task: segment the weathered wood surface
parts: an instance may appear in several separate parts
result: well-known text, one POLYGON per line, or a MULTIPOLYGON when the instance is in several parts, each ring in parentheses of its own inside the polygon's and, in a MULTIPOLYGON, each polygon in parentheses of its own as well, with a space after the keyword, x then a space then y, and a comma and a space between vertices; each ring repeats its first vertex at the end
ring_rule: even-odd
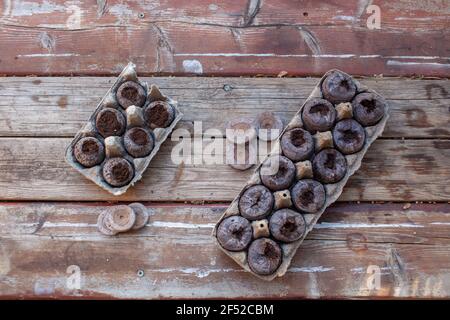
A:
MULTIPOLYGON (((308 96, 319 79, 315 78, 182 78, 155 77, 143 79, 151 83, 155 83, 165 92, 178 101, 184 115, 182 127, 191 128, 193 121, 202 121, 203 130, 214 128, 223 130, 227 121, 238 116, 253 117, 260 111, 274 111, 288 122, 308 96)), ((114 78, 96 77, 70 77, 66 78, 26 77, 0 77, 0 136, 71 137, 80 129, 104 94, 109 88, 114 78)), ((379 78, 368 78, 361 81, 387 98, 391 106, 391 115, 382 137, 395 138, 450 138, 450 132, 450 80, 418 80, 379 78)))
POLYGON ((407 209, 402 208, 403 204, 372 205, 368 204, 339 204, 331 206, 299 250, 288 273, 284 277, 269 283, 260 281, 242 270, 215 247, 210 234, 213 226, 227 205, 186 206, 182 205, 151 205, 156 212, 145 229, 111 238, 98 233, 95 226, 97 215, 105 208, 103 204, 1 203, 0 210, 0 297, 27 297, 50 298, 73 297, 120 298, 214 298, 259 297, 282 298, 306 297, 311 298, 376 297, 441 298, 450 296, 449 258, 450 254, 450 206, 446 204, 413 204, 407 209), (71 289, 66 286, 69 275, 66 271, 73 264, 81 269, 81 289, 71 289), (380 287, 374 287, 373 270, 380 271, 380 287), (145 274, 138 276, 139 269, 145 274))
MULTIPOLYGON (((172 147, 180 142, 167 141, 144 174, 143 179, 121 196, 113 196, 86 179, 67 164, 64 159, 64 151, 71 138, 0 138, 0 200, 26 200, 127 201, 137 200, 142 201, 231 201, 252 174, 252 170, 238 171, 225 164, 219 165, 207 165, 201 162, 192 164, 184 163, 178 165, 171 162, 172 147)), ((339 199, 345 201, 450 201, 450 165, 450 140, 377 140, 369 150, 360 169, 349 181, 339 199)), ((192 160, 199 160, 199 156, 192 160)))
MULTIPOLYGON (((172 147, 179 142, 167 142, 144 175, 144 179, 121 197, 114 197, 101 190, 70 168, 64 161, 63 152, 72 137, 84 123, 114 78, 71 78, 7 77, 0 80, 0 200, 65 200, 90 201, 110 200, 173 201, 231 201, 252 172, 238 172, 225 165, 214 167, 196 163, 179 165, 173 164, 170 158, 172 147), (211 171, 214 169, 216 179, 211 179, 211 171)), ((446 80, 373 79, 362 79, 368 85, 387 97, 393 108, 383 137, 395 139, 377 141, 368 153, 361 169, 350 181, 340 199, 344 201, 450 201, 449 177, 450 133, 448 125, 450 121, 449 97, 450 81, 446 80)), ((178 100, 185 117, 180 127, 192 130, 194 121, 202 121, 203 130, 214 128, 223 130, 227 121, 238 116, 254 116, 260 112, 268 110, 275 111, 287 121, 298 109, 318 79, 220 78, 146 78, 148 82, 158 84, 164 91, 178 100)))
POLYGON ((121 70, 128 60, 135 61, 142 73, 229 75, 278 74, 281 70, 293 75, 319 75, 331 68, 338 67, 351 74, 370 75, 376 74, 397 75, 422 74, 432 76, 448 77, 450 70, 449 57, 450 41, 450 4, 446 1, 390 1, 386 0, 364 1, 353 0, 343 3, 315 1, 240 0, 227 3, 204 0, 151 2, 100 0, 96 2, 53 0, 24 1, 6 0, 0 3, 0 42, 5 50, 0 51, 0 74, 15 75, 27 75, 114 74, 121 70), (379 6, 381 14, 381 29, 371 31, 366 25, 371 12, 367 10, 371 4, 379 6))

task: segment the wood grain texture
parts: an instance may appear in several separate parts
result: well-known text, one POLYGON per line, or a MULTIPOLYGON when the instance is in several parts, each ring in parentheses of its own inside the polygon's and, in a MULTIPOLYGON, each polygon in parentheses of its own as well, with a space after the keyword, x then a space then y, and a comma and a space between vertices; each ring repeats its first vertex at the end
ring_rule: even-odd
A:
MULTIPOLYGON (((203 131, 213 128, 224 130, 226 122, 236 117, 255 117, 259 112, 272 111, 278 114, 287 123, 312 90, 318 79, 314 78, 183 78, 153 77, 143 80, 156 84, 167 94, 177 100, 184 115, 181 127, 192 129, 193 121, 202 121, 203 131)), ((0 136, 71 137, 81 128, 115 78, 93 77, 56 77, 2 77, 0 81, 0 136)), ((450 80, 419 80, 376 78, 368 78, 361 81, 387 98, 391 106, 391 115, 382 137, 395 138, 450 138, 450 108, 450 80)))
POLYGON ((346 204, 333 205, 322 218, 296 255, 291 268, 285 276, 270 283, 263 282, 243 271, 214 246, 210 233, 215 222, 227 205, 184 206, 180 205, 150 205, 156 211, 145 229, 111 238, 100 234, 95 227, 97 215, 106 207, 102 204, 2 203, 0 207, 0 297, 56 298, 69 297, 106 298, 232 298, 243 297, 266 298, 315 298, 382 297, 441 298, 450 296, 450 276, 448 268, 450 256, 450 204, 414 204, 407 210, 402 209, 402 204, 368 205, 346 204), (69 289, 66 285, 69 274, 65 272, 70 265, 77 265, 81 271, 81 290, 69 289), (369 267, 380 270, 380 287, 372 290, 369 267), (141 278, 137 274, 139 269, 145 273, 141 278))
MULTIPOLYGON (((198 157, 190 159, 192 164, 187 161, 178 165, 171 162, 171 154, 176 141, 167 141, 152 162, 140 181, 125 194, 117 197, 107 193, 72 169, 64 160, 64 150, 71 138, 0 138, 0 200, 37 200, 116 201, 120 200, 159 201, 231 201, 252 174, 252 169, 244 172, 235 170, 226 165, 207 165, 198 157)), ((351 177, 339 201, 450 201, 449 176, 450 140, 377 140, 369 150, 359 171, 351 177)), ((211 142, 204 141, 205 146, 211 142)))
POLYGON ((419 74, 448 77, 450 70, 449 57, 449 27, 450 7, 446 1, 430 1, 426 3, 411 1, 392 2, 383 0, 369 2, 352 0, 340 5, 333 2, 240 0, 224 4, 206 0, 185 2, 173 0, 163 2, 101 1, 97 6, 85 1, 41 0, 31 3, 15 0, 7 0, 0 3, 0 43, 9 49, 0 53, 0 74, 17 75, 37 74, 42 75, 63 75, 78 74, 103 75, 117 73, 129 59, 136 63, 143 73, 225 75, 262 74, 275 75, 284 70, 293 75, 320 75, 332 68, 338 68, 352 74, 367 75, 379 74, 392 75, 408 75, 419 74), (381 30, 370 30, 366 25, 371 12, 366 10, 370 4, 379 5, 381 12, 381 30))

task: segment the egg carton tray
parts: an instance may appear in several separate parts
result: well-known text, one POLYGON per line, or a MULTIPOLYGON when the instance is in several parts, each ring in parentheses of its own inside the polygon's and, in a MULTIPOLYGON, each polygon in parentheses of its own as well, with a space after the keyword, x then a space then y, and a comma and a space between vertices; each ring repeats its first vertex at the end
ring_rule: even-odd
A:
POLYGON ((168 137, 176 125, 181 119, 183 115, 177 107, 177 102, 169 97, 165 96, 156 85, 149 86, 146 82, 140 81, 137 75, 135 64, 130 62, 123 70, 114 83, 102 99, 95 110, 91 115, 88 121, 75 136, 66 149, 65 156, 67 162, 74 168, 84 176, 114 195, 120 195, 126 192, 128 188, 132 186, 141 179, 144 172, 147 168, 153 158, 159 150, 162 144, 168 137), (105 180, 103 172, 103 168, 106 162, 112 158, 126 159, 133 169, 132 177, 125 185, 112 185, 105 180), (76 144, 82 139, 90 137, 99 141, 98 147, 105 151, 101 161, 92 166, 87 167, 81 164, 77 159, 74 153, 76 144), (127 150, 125 146, 124 137, 127 131, 135 127, 139 128, 148 135, 153 142, 153 147, 150 152, 144 156, 140 155, 134 156, 127 150), (124 120, 124 128, 118 132, 106 137, 100 133, 96 125, 96 117, 106 108, 110 108, 118 111, 122 116, 118 116, 124 120), (165 127, 156 127, 146 122, 144 111, 151 105, 149 104, 160 103, 168 105, 173 112, 173 119, 170 124, 165 127), (127 82, 132 82, 141 87, 145 93, 145 101, 141 106, 131 105, 124 108, 118 100, 117 93, 121 85, 127 82))
MULTIPOLYGON (((287 243, 280 242, 274 238, 269 229, 270 235, 263 236, 275 241, 281 247, 281 262, 275 271, 270 274, 260 274, 253 271, 249 265, 248 260, 248 249, 252 242, 256 240, 255 235, 256 221, 250 221, 253 233, 251 241, 244 250, 238 251, 231 251, 223 247, 217 237, 218 229, 221 222, 225 219, 232 216, 242 216, 239 207, 239 200, 242 195, 249 187, 262 184, 260 172, 263 165, 264 161, 256 167, 255 171, 244 187, 225 211, 213 229, 212 235, 220 249, 228 255, 244 269, 262 280, 270 281, 285 274, 297 250, 307 235, 313 228, 328 206, 335 202, 341 194, 348 179, 359 169, 362 159, 370 146, 382 133, 389 116, 388 112, 389 107, 384 98, 355 79, 347 74, 339 70, 334 69, 328 71, 320 80, 299 110, 278 137, 266 159, 274 155, 284 155, 280 145, 281 138, 286 131, 296 128, 306 129, 302 117, 302 111, 305 106, 310 100, 318 98, 325 99, 322 89, 322 84, 328 75, 335 72, 343 74, 353 81, 356 87, 354 98, 361 93, 373 93, 383 100, 385 104, 383 116, 376 124, 363 127, 365 134, 364 143, 360 151, 352 154, 344 155, 347 163, 347 169, 345 174, 341 180, 336 183, 323 184, 325 191, 325 201, 320 210, 314 213, 301 212, 301 210, 295 209, 292 203, 276 208, 276 198, 274 206, 271 211, 265 219, 268 219, 277 210, 284 207, 297 211, 304 217, 305 227, 305 232, 298 240, 287 243)), ((316 146, 319 140, 319 144, 327 134, 323 132, 317 132, 313 136, 316 146)), ((340 106, 344 118, 354 118, 351 110, 349 115, 345 116, 345 109, 346 105, 351 104, 351 100, 340 106)), ((298 177, 298 167, 296 162, 296 176, 287 191, 300 180, 298 177)), ((314 153, 308 161, 312 162, 316 153, 321 150, 314 150, 314 153)), ((316 180, 315 173, 310 178, 316 180)), ((335 110, 340 103, 336 103, 335 110)))

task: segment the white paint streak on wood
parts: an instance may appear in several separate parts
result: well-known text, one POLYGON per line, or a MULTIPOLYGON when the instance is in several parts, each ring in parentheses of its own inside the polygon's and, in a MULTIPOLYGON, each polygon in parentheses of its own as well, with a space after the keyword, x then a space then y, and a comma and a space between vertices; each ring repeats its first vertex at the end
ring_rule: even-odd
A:
POLYGON ((208 276, 212 273, 238 272, 245 272, 244 270, 222 268, 213 269, 203 268, 199 268, 191 267, 189 268, 174 268, 156 269, 148 270, 149 272, 154 273, 179 273, 195 275, 198 278, 203 278, 208 276))
POLYGON ((396 17, 394 20, 400 21, 405 20, 423 21, 431 21, 440 17, 432 17, 434 18, 428 17, 423 18, 415 17, 396 17))
POLYGON ((429 224, 434 225, 450 225, 450 222, 432 222, 429 224))
POLYGON ((49 14, 57 12, 65 12, 66 10, 65 6, 63 5, 56 4, 52 2, 48 1, 44 1, 40 3, 25 1, 14 1, 11 11, 11 16, 16 17, 29 16, 37 14, 49 14))
POLYGON ((189 229, 206 228, 210 229, 214 228, 215 224, 214 223, 204 224, 195 224, 175 222, 154 221, 150 223, 145 226, 151 227, 172 228, 184 228, 189 229))
POLYGON ((296 58, 305 58, 309 57, 316 58, 340 58, 338 59, 357 58, 370 59, 374 58, 395 59, 410 59, 425 60, 446 59, 450 59, 450 57, 436 56, 384 56, 375 54, 373 55, 357 55, 349 53, 350 54, 286 54, 264 53, 175 53, 174 56, 188 56, 211 57, 272 57, 287 58, 291 57, 296 58))
MULTIPOLYGON (((400 59, 418 59, 418 60, 422 59, 426 60, 443 59, 450 59, 450 57, 434 56, 386 56, 383 58, 400 59)), ((383 57, 382 55, 381 57, 383 57)))
POLYGON ((309 293, 311 297, 315 298, 319 298, 321 295, 317 279, 317 277, 315 273, 310 273, 308 274, 309 280, 309 293))
POLYGON ((69 57, 80 56, 80 54, 68 53, 46 53, 44 54, 41 53, 37 54, 30 54, 16 55, 19 57, 35 58, 36 57, 69 57))
POLYGON ((336 268, 332 267, 328 267, 318 266, 316 267, 293 267, 289 268, 287 272, 298 273, 296 272, 312 273, 333 271, 336 268))
POLYGON ((355 21, 358 19, 354 18, 356 17, 350 16, 338 15, 340 16, 335 16, 331 19, 336 20, 351 21, 355 21))
POLYGON ((45 221, 42 227, 43 228, 58 228, 62 227, 75 228, 97 227, 97 225, 96 224, 82 223, 78 223, 60 222, 56 223, 47 221, 45 221))
POLYGON ((391 224, 369 223, 336 223, 323 222, 317 223, 314 227, 314 229, 331 229, 336 228, 334 229, 363 228, 422 228, 425 226, 411 223, 395 223, 391 224))
POLYGON ((392 60, 388 60, 387 63, 388 66, 416 66, 418 65, 431 67, 450 68, 450 64, 437 63, 433 62, 405 62, 392 60))

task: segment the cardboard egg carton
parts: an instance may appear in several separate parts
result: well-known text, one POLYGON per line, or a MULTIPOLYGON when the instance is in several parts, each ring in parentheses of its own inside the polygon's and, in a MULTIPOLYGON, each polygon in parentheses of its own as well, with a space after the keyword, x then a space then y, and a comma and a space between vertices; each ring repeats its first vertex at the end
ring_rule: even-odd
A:
POLYGON ((144 172, 153 158, 159 150, 162 144, 168 137, 183 115, 177 107, 177 102, 166 96, 162 93, 156 85, 152 85, 149 87, 147 83, 139 80, 135 70, 136 66, 130 62, 123 70, 114 83, 102 99, 88 121, 76 135, 67 148, 65 155, 67 162, 84 176, 114 195, 120 195, 126 192, 128 188, 132 186, 141 179, 144 172), (93 137, 99 140, 104 147, 105 155, 103 161, 92 167, 86 167, 79 163, 74 155, 74 147, 79 140, 86 137, 93 137), (107 183, 103 176, 102 170, 103 166, 108 159, 117 157, 126 159, 134 168, 134 176, 126 185, 120 186, 114 186, 107 183), (124 136, 126 131, 134 127, 138 127, 142 128, 152 136, 154 144, 153 148, 149 154, 143 157, 134 157, 125 150, 124 143, 124 136), (120 112, 123 116, 126 122, 126 128, 122 134, 110 136, 105 138, 100 134, 96 125, 96 116, 105 108, 112 108, 120 112), (148 105, 156 101, 162 101, 169 104, 174 112, 173 120, 167 127, 161 128, 150 127, 145 121, 143 112, 148 105), (145 102, 141 107, 137 106, 130 106, 125 109, 119 103, 117 99, 117 91, 122 83, 128 81, 132 81, 140 85, 145 91, 145 102))
MULTIPOLYGON (((282 255, 281 262, 276 271, 269 275, 261 275, 252 271, 247 260, 247 252, 251 242, 243 251, 230 251, 224 248, 217 239, 217 231, 220 224, 225 218, 233 216, 240 215, 238 203, 241 196, 250 186, 262 184, 260 174, 262 163, 258 165, 254 173, 241 191, 226 210, 217 223, 212 234, 219 248, 223 251, 247 271, 261 279, 269 281, 285 274, 297 250, 307 235, 312 229, 328 206, 335 202, 341 194, 348 179, 359 169, 362 159, 370 146, 382 133, 388 118, 388 104, 386 103, 385 111, 381 120, 373 126, 363 127, 365 131, 365 141, 361 150, 353 154, 345 155, 347 163, 347 170, 344 177, 336 183, 328 184, 323 184, 326 195, 325 204, 317 213, 308 213, 300 212, 303 216, 306 223, 306 231, 298 240, 288 243, 283 243, 277 240, 268 232, 263 236, 275 241, 281 247, 282 255)), ((312 99, 319 98, 325 99, 321 87, 324 80, 330 73, 337 72, 345 73, 338 70, 329 70, 320 80, 289 124, 285 127, 268 156, 282 154, 280 143, 281 138, 286 131, 298 127, 303 129, 302 110, 306 103, 312 99)), ((260 220, 261 224, 250 221, 253 232, 252 242, 258 233, 265 233, 261 230, 256 230, 255 228, 263 228, 271 214, 281 207, 287 207, 299 212, 292 205, 290 195, 283 192, 274 192, 274 205, 271 212, 264 220, 260 220)), ((296 170, 296 175, 289 189, 298 181, 305 178, 312 179, 313 175, 310 161, 295 162, 296 170)), ((331 131, 326 132, 319 132, 314 135, 315 147, 320 149, 334 147, 330 143, 331 131)), ((335 106, 337 117, 336 123, 340 119, 353 117, 351 107, 347 104, 339 104, 335 106)), ((356 86, 356 95, 365 92, 377 93, 352 78, 356 86)))

